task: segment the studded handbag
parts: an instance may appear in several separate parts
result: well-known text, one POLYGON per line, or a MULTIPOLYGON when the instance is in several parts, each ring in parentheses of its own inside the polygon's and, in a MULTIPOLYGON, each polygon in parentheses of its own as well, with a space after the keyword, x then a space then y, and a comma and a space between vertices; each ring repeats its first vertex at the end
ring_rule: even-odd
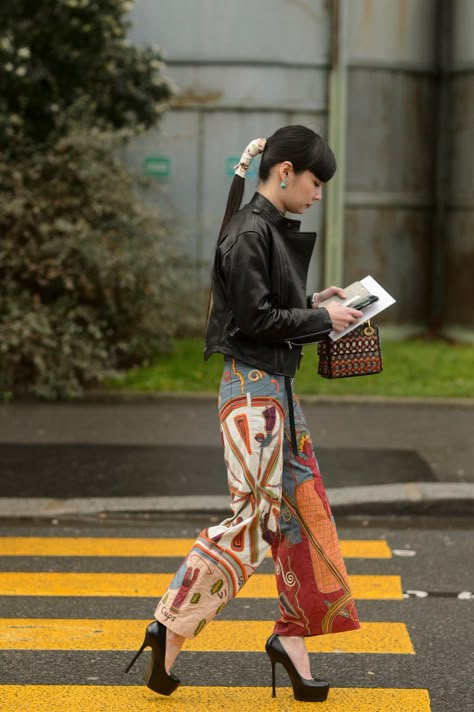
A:
POLYGON ((318 373, 325 378, 340 378, 375 374, 381 372, 383 365, 382 360, 381 345, 378 327, 368 321, 335 341, 327 337, 317 345, 319 358, 318 373))

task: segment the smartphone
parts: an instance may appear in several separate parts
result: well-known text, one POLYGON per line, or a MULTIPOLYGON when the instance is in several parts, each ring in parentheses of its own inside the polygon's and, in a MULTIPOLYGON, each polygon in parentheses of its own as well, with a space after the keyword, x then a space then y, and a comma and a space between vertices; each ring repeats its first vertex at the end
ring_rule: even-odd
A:
POLYGON ((350 304, 350 308, 352 308, 360 311, 363 310, 375 302, 378 301, 379 297, 375 295, 368 295, 350 304))

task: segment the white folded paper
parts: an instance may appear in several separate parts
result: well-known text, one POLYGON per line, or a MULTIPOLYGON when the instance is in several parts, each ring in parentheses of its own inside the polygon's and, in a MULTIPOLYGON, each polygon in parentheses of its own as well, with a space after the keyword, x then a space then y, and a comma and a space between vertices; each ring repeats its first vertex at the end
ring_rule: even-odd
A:
MULTIPOLYGON (((360 284, 362 284, 368 294, 372 294, 378 296, 378 301, 363 310, 364 316, 341 332, 331 331, 329 335, 334 342, 351 331, 395 303, 396 300, 374 279, 370 275, 360 280, 360 284)), ((349 294, 354 294, 354 286, 352 284, 344 290, 349 294)), ((349 301, 337 299, 337 301, 349 301)), ((330 299, 325 301, 332 301, 330 299)))

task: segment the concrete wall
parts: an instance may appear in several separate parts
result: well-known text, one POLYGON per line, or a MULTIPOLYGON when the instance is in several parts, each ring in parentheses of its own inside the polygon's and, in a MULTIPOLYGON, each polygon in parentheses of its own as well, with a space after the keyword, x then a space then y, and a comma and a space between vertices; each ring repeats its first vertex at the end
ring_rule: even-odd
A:
POLYGON ((470 0, 456 0, 453 4, 453 33, 449 88, 449 136, 447 149, 448 175, 449 180, 446 185, 446 218, 444 288, 443 330, 448 336, 474 341, 474 302, 473 293, 474 271, 474 3, 470 0))
POLYGON ((432 230, 433 194, 433 148, 436 111, 436 77, 434 71, 435 3, 430 0, 350 0, 347 4, 347 74, 348 90, 347 113, 347 154, 346 221, 344 259, 345 283, 369 273, 398 300, 380 319, 397 327, 401 334, 422 329, 429 313, 430 243, 432 230))

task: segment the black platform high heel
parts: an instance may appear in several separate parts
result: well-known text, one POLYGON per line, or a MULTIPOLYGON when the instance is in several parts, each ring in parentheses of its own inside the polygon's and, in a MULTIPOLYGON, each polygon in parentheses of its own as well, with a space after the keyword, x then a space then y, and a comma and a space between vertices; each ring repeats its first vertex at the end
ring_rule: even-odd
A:
POLYGON ((140 655, 147 646, 151 647, 152 654, 149 666, 144 676, 145 683, 153 691, 163 695, 171 695, 180 683, 180 680, 171 674, 167 673, 165 667, 166 641, 166 635, 167 629, 161 622, 155 621, 147 626, 144 642, 141 647, 125 670, 125 673, 128 673, 140 655))
POLYGON ((299 701, 326 701, 330 686, 328 682, 316 679, 306 679, 300 676, 295 667, 276 634, 272 634, 266 644, 265 649, 270 659, 272 666, 272 697, 276 697, 275 670, 276 663, 280 663, 286 670, 292 683, 294 698, 299 701))

